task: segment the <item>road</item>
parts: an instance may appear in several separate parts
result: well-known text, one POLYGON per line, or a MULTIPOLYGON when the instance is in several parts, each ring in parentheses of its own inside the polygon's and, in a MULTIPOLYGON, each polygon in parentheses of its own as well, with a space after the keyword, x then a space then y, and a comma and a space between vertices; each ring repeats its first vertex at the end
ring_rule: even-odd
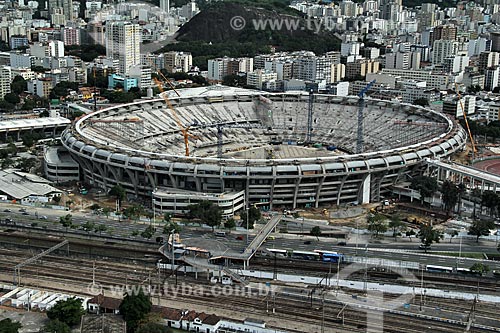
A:
MULTIPOLYGON (((320 240, 310 236, 295 236, 284 234, 276 234, 274 240, 268 239, 260 248, 292 249, 310 251, 317 249, 336 251, 348 255, 355 255, 416 262, 423 264, 433 264, 447 266, 455 266, 458 258, 426 255, 418 249, 419 241, 415 239, 411 242, 407 239, 400 239, 395 242, 390 238, 386 237, 382 243, 371 243, 371 239, 365 236, 360 238, 357 250, 352 240, 345 246, 337 246, 338 240, 334 238, 320 238, 320 240), (368 243, 368 251, 364 250, 368 243)), ((70 231, 83 235, 82 238, 88 237, 88 233, 78 228, 88 220, 98 224, 104 224, 109 228, 102 235, 111 235, 129 240, 146 240, 140 236, 132 236, 133 231, 142 232, 150 223, 146 221, 142 222, 121 221, 96 215, 91 213, 62 211, 24 206, 30 215, 24 215, 18 210, 23 206, 11 204, 0 203, 0 219, 12 218, 18 224, 29 226, 36 222, 40 228, 45 225, 49 230, 67 231, 59 222, 59 217, 71 213, 76 227, 70 231), (47 216, 47 220, 40 219, 41 216, 47 216), (4 212, 8 208, 12 212, 4 212)), ((245 236, 245 231, 231 231, 225 238, 217 237, 212 233, 210 228, 197 226, 183 226, 181 233, 181 238, 201 238, 208 241, 212 240, 216 244, 222 242, 235 252, 240 252, 246 247, 245 236)), ((495 242, 480 241, 478 245, 474 241, 464 240, 461 246, 462 252, 479 252, 492 253, 497 251, 495 242)), ((460 245, 458 239, 454 239, 452 243, 447 242, 432 245, 432 251, 447 251, 458 252, 460 245)), ((467 268, 478 261, 462 258, 459 266, 467 268)), ((493 269, 500 269, 500 262, 484 261, 493 269)), ((156 237, 161 236, 161 225, 149 242, 155 243, 156 237)), ((250 243, 254 236, 252 230, 249 236, 250 243)))

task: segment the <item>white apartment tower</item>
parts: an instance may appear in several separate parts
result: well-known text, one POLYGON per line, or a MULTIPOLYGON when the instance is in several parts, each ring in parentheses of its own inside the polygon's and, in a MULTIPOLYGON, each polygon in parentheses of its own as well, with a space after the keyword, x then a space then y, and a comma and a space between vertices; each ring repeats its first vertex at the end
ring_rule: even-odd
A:
POLYGON ((140 25, 128 22, 120 21, 117 21, 106 24, 106 53, 107 57, 119 60, 119 73, 128 76, 130 67, 134 65, 138 65, 141 63, 140 50, 140 25))
POLYGON ((160 9, 168 14, 170 10, 170 1, 168 0, 160 0, 160 9))
POLYGON ((8 66, 1 66, 0 69, 0 98, 3 99, 5 95, 11 92, 11 88, 10 87, 12 79, 12 75, 11 68, 8 66))

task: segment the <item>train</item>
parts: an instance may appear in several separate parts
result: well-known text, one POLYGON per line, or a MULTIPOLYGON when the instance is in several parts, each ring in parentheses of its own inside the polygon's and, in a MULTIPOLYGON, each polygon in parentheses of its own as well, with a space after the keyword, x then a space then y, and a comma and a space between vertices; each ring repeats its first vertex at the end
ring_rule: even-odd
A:
POLYGON ((288 249, 289 250, 281 249, 266 249, 267 251, 275 254, 279 256, 284 257, 295 259, 313 261, 319 261, 336 263, 344 261, 344 255, 340 253, 324 250, 305 251, 288 249))

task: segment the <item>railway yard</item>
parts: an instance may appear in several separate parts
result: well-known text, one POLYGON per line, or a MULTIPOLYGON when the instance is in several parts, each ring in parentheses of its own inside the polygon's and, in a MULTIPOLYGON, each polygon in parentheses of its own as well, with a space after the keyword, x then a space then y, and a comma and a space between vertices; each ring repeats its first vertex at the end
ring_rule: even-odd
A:
MULTIPOLYGON (((259 289, 265 281, 250 278, 247 285, 213 286, 206 274, 185 273, 180 269, 173 275, 171 269, 158 269, 157 262, 165 259, 155 244, 134 243, 124 244, 112 242, 69 239, 69 248, 63 247, 22 268, 17 281, 22 286, 76 294, 89 297, 94 295, 88 286, 99 286, 105 294, 116 297, 117 286, 142 286, 151 292, 153 303, 216 313, 234 319, 242 319, 250 316, 264 319, 269 326, 290 332, 303 332, 307 325, 307 332, 431 332, 451 332, 464 331, 473 307, 475 317, 470 331, 477 332, 500 331, 499 311, 500 303, 468 300, 432 297, 416 293, 404 296, 404 302, 399 300, 401 295, 378 292, 365 295, 364 291, 342 287, 340 291, 350 299, 335 298, 338 291, 335 287, 325 288, 321 286, 272 281, 272 292, 260 293, 259 289), (397 307, 384 309, 382 304, 390 304, 392 299, 397 303, 397 307), (112 290, 105 286, 116 286, 112 290)), ((404 281, 396 273, 368 266, 365 271, 356 272, 348 277, 353 281, 367 281, 388 284, 430 288, 483 295, 500 295, 500 280, 490 277, 462 276, 452 276, 424 271, 415 273, 417 280, 412 282, 404 281)), ((0 235, 0 279, 5 284, 14 282, 13 266, 60 242, 64 238, 16 231, 0 235)), ((336 279, 337 264, 332 264, 258 255, 251 262, 251 269, 279 273, 292 273, 307 276, 320 276, 336 279)))

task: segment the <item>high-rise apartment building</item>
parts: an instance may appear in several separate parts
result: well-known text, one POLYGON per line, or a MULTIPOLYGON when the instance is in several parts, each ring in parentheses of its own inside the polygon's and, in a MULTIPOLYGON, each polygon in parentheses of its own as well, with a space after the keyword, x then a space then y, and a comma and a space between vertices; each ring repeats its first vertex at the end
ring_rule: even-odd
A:
POLYGON ((160 9, 165 12, 168 13, 170 12, 170 0, 160 0, 160 9))
POLYGON ((431 33, 430 38, 430 45, 434 45, 434 42, 438 40, 453 40, 453 41, 457 39, 457 28, 455 25, 451 24, 446 24, 448 25, 442 25, 435 27, 431 33))
POLYGON ((140 49, 140 25, 122 21, 114 21, 106 24, 106 54, 108 58, 117 59, 119 66, 119 74, 128 75, 131 66, 141 64, 140 49))
POLYGON ((71 21, 74 19, 73 10, 73 1, 71 0, 48 0, 47 4, 50 17, 52 20, 52 15, 58 15, 62 14, 67 21, 71 21))
POLYGON ((11 92, 11 87, 10 87, 12 79, 12 75, 11 68, 8 66, 1 66, 0 69, 0 98, 3 99, 5 95, 11 92))
POLYGON ((432 58, 432 64, 442 64, 445 59, 457 53, 458 45, 457 41, 451 40, 436 40, 433 45, 432 58))
POLYGON ((71 27, 65 27, 62 32, 64 45, 80 45, 80 29, 71 27))
POLYGON ((495 66, 498 66, 500 63, 500 53, 496 52, 482 52, 479 56, 479 60, 478 69, 481 73, 482 72, 487 68, 495 66))
POLYGON ((170 51, 165 53, 164 54, 165 68, 170 72, 187 72, 191 69, 192 65, 192 57, 191 53, 187 52, 170 51))

